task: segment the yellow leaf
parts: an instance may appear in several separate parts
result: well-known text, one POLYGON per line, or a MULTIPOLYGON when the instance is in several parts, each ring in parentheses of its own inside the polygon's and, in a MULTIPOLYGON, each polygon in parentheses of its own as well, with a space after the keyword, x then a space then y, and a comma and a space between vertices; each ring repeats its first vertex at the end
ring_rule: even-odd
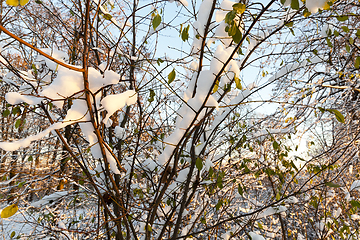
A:
POLYGON ((10 6, 16 6, 20 5, 22 6, 26 5, 29 1, 30 0, 6 0, 6 4, 10 6))
POLYGON ((19 4, 19 0, 6 0, 6 4, 10 6, 18 6, 19 4))
POLYGON ((18 210, 18 206, 15 204, 13 204, 5 208, 1 211, 1 218, 8 218, 14 215, 18 210))
POLYGON ((22 6, 26 5, 29 1, 30 0, 20 0, 20 5, 22 6))

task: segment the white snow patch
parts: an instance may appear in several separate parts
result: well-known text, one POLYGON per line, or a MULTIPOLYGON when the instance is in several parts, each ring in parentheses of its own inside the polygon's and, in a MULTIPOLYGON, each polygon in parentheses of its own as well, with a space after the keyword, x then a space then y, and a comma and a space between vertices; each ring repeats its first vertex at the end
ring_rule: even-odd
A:
POLYGON ((131 105, 137 102, 137 93, 133 90, 129 90, 123 93, 111 95, 107 96, 101 100, 101 103, 104 108, 107 112, 106 116, 103 120, 104 123, 107 123, 108 120, 113 113, 122 108, 126 105, 131 105))
POLYGON ((121 126, 116 126, 114 130, 115 134, 116 137, 122 140, 124 140, 126 137, 126 132, 125 128, 119 127, 121 126))
POLYGON ((355 190, 360 190, 357 188, 360 188, 360 180, 357 180, 353 182, 350 188, 350 191, 355 190))
POLYGON ((21 95, 20 93, 16 92, 10 92, 5 95, 5 97, 6 101, 11 104, 14 105, 19 104, 23 102, 25 102, 31 105, 33 105, 40 104, 42 99, 32 96, 21 95))
POLYGON ((270 207, 265 210, 261 213, 259 214, 257 218, 259 219, 262 218, 275 214, 283 212, 284 212, 288 209, 284 206, 279 206, 277 207, 270 207))
POLYGON ((307 0, 305 4, 307 9, 311 12, 314 13, 318 12, 318 10, 323 8, 327 1, 328 0, 307 0))
POLYGON ((253 232, 249 232, 249 236, 250 235, 252 240, 265 240, 265 238, 264 237, 253 232))
POLYGON ((50 195, 44 197, 40 200, 32 203, 31 206, 35 207, 39 207, 41 206, 57 200, 62 197, 67 195, 68 193, 68 191, 59 191, 61 192, 56 192, 50 195))

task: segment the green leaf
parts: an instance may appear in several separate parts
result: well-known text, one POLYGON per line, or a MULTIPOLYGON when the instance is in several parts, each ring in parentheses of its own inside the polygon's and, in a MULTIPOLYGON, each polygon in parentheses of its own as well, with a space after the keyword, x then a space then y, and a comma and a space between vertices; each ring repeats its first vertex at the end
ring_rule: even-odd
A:
POLYGON ((351 36, 349 39, 349 42, 351 45, 354 44, 354 40, 351 36))
POLYGON ((169 84, 174 81, 176 74, 174 70, 174 69, 169 73, 168 78, 169 81, 168 82, 169 84))
POLYGON ((333 48, 333 46, 329 38, 326 38, 327 44, 330 48, 333 48))
POLYGON ((227 13, 225 17, 225 23, 229 24, 230 25, 233 21, 236 16, 236 12, 235 11, 231 11, 227 13))
POLYGON ((237 44, 239 44, 242 38, 242 34, 238 27, 236 27, 236 30, 235 35, 232 36, 233 41, 237 44))
POLYGON ((220 209, 223 204, 223 200, 219 200, 215 207, 216 207, 217 212, 219 209, 220 209))
POLYGON ((184 28, 181 34, 181 37, 184 42, 188 40, 189 36, 189 33, 188 33, 190 25, 189 25, 185 28, 184 28))
POLYGON ((218 90, 219 84, 219 80, 217 80, 215 84, 212 92, 214 93, 218 90))
POLYGON ((33 161, 33 156, 29 156, 28 159, 28 161, 33 161))
POLYGON ((340 185, 330 182, 325 183, 326 186, 331 187, 337 188, 342 187, 340 185))
POLYGON ((152 228, 148 223, 147 225, 147 230, 148 232, 152 232, 152 228))
POLYGON ((3 117, 6 117, 10 115, 10 110, 8 109, 6 109, 2 114, 3 117))
POLYGON ((212 167, 210 167, 209 172, 209 178, 211 178, 214 172, 212 167))
POLYGON ((279 192, 277 192, 276 196, 276 200, 280 200, 281 197, 279 192))
POLYGON ((35 74, 37 74, 37 69, 35 64, 32 64, 31 68, 32 68, 35 74))
POLYGON ((360 208, 360 202, 355 200, 351 200, 350 203, 353 207, 355 207, 360 208))
POLYGON ((158 66, 160 66, 160 64, 164 62, 161 58, 158 58, 157 61, 158 66))
POLYGON ((234 79, 234 80, 236 84, 236 88, 239 88, 237 89, 242 90, 242 87, 241 82, 239 78, 235 76, 234 79))
POLYGON ((241 185, 242 184, 238 184, 238 191, 240 195, 243 195, 243 189, 241 185))
POLYGON ((344 32, 349 32, 349 28, 347 26, 343 26, 340 28, 342 28, 344 32))
POLYGON ((337 18, 336 16, 337 20, 343 22, 341 21, 345 21, 348 20, 348 16, 337 16, 337 18))
POLYGON ((356 35, 359 39, 360 37, 360 29, 357 29, 356 35))
POLYGON ((325 10, 330 10, 330 8, 333 4, 333 1, 336 1, 334 0, 327 0, 322 8, 325 10))
POLYGON ((223 178, 225 174, 226 173, 222 172, 218 174, 216 182, 217 188, 218 186, 221 190, 223 187, 223 183, 222 185, 223 181, 223 178))
POLYGON ((108 13, 104 14, 103 15, 104 19, 109 20, 113 19, 112 18, 112 15, 108 13))
POLYGON ((15 237, 15 233, 16 235, 15 231, 12 231, 10 236, 11 238, 15 237))
POLYGON ((350 52, 350 46, 346 44, 346 50, 349 54, 350 52))
POLYGON ((297 10, 299 9, 299 1, 297 0, 291 0, 291 8, 297 10))
POLYGON ((198 170, 201 171, 203 167, 203 162, 201 158, 197 158, 196 163, 195 164, 198 170))
POLYGON ((20 188, 27 182, 25 181, 21 182, 18 184, 19 189, 20 188))
POLYGON ((276 140, 275 142, 274 140, 273 145, 274 150, 278 150, 279 149, 279 145, 276 140))
POLYGON ((334 114, 335 115, 337 120, 342 123, 346 122, 344 121, 344 117, 338 110, 334 109, 327 109, 328 112, 329 110, 329 112, 334 114))
POLYGON ((334 35, 337 37, 340 35, 338 31, 336 30, 334 30, 334 35))
POLYGON ((294 32, 293 28, 289 28, 289 29, 293 36, 295 36, 295 32, 294 32))
POLYGON ((12 113, 13 115, 20 114, 21 114, 21 110, 19 106, 16 107, 12 109, 12 113))
POLYGON ((153 19, 152 22, 153 28, 154 30, 160 25, 161 21, 161 16, 158 14, 156 14, 153 19))
POLYGON ((235 23, 234 21, 229 27, 228 31, 228 35, 231 36, 237 35, 236 34, 236 32, 238 28, 235 23))
POLYGON ((319 110, 323 113, 327 110, 321 107, 318 107, 319 110))
POLYGON ((22 119, 18 119, 17 121, 16 119, 15 126, 16 129, 19 128, 22 123, 22 119))
POLYGON ((246 9, 246 5, 242 3, 237 3, 232 6, 233 7, 233 11, 234 9, 238 14, 242 14, 244 13, 246 9))
POLYGON ((293 27, 294 23, 293 21, 289 22, 284 25, 288 27, 293 27))
POLYGON ((153 102, 154 101, 155 93, 153 89, 150 89, 150 96, 148 100, 149 102, 153 102))
POLYGON ((355 63, 354 67, 357 69, 359 69, 360 63, 360 56, 358 56, 355 61, 355 63))
POLYGON ((1 218, 8 218, 14 215, 18 210, 18 206, 15 204, 13 204, 5 208, 1 211, 1 218))
POLYGON ((305 18, 310 16, 311 14, 311 13, 306 7, 303 12, 303 15, 305 18))

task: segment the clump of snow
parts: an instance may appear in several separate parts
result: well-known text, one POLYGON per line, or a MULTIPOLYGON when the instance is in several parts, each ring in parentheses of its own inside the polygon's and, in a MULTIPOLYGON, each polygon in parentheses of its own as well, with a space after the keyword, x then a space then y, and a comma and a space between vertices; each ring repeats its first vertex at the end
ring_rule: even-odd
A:
POLYGON ((349 174, 352 174, 353 172, 353 165, 350 165, 349 168, 348 172, 349 170, 349 174))
MULTIPOLYGON (((188 6, 188 2, 185 0, 177 0, 176 2, 178 7, 181 3, 182 4, 186 7, 188 6)), ((174 2, 176 0, 169 0, 170 3, 174 2)))
POLYGON ((320 32, 320 34, 322 37, 326 37, 330 35, 331 35, 331 34, 333 31, 333 26, 328 24, 325 24, 322 28, 320 32))
MULTIPOLYGON (((73 71, 59 65, 57 76, 52 83, 48 86, 41 92, 38 94, 41 96, 45 96, 53 100, 58 99, 63 99, 71 96, 78 92, 82 91, 84 87, 83 86, 83 76, 81 72, 73 71)), ((53 104, 60 108, 63 106, 63 101, 54 101, 53 104)))
POLYGON ((205 30, 205 24, 206 26, 211 11, 213 0, 204 0, 201 4, 198 12, 198 16, 197 21, 193 22, 194 32, 194 36, 198 35, 200 37, 198 38, 194 38, 193 44, 192 47, 192 53, 194 53, 198 52, 201 48, 202 37, 204 36, 205 30))
POLYGON ((14 105, 19 104, 23 102, 25 102, 31 105, 33 105, 40 104, 40 103, 42 99, 32 96, 21 95, 20 93, 16 92, 10 92, 5 95, 5 97, 6 101, 11 104, 14 105))
POLYGON ((230 45, 232 41, 232 36, 231 38, 225 30, 225 29, 227 25, 228 24, 224 22, 226 21, 222 21, 218 26, 215 31, 214 39, 218 39, 223 42, 223 43, 225 46, 229 46, 230 45))
POLYGON ((15 175, 15 176, 10 179, 9 180, 0 182, 0 186, 6 185, 10 183, 14 180, 20 175, 18 174, 15 175))
POLYGON ((185 0, 179 0, 180 3, 186 7, 188 6, 188 2, 185 0))
POLYGON ((208 158, 205 160, 204 168, 205 166, 206 171, 209 171, 210 167, 213 167, 214 165, 212 161, 208 158))
POLYGON ((336 218, 337 218, 341 215, 342 211, 342 210, 340 207, 335 210, 335 208, 333 212, 333 217, 336 218))
POLYGON ((113 173, 117 174, 121 174, 120 170, 118 168, 117 162, 113 156, 109 151, 110 147, 105 143, 104 142, 105 146, 106 158, 109 164, 110 169, 113 173), (106 147, 107 145, 107 149, 106 147))
POLYGON ((108 120, 113 113, 122 108, 126 105, 131 105, 137 102, 137 93, 133 90, 129 90, 123 93, 111 95, 107 96, 101 100, 101 103, 104 108, 107 112, 106 116, 103 120, 104 123, 107 123, 108 120))
POLYGON ((249 234, 252 240, 265 240, 265 238, 263 236, 259 235, 254 232, 249 232, 249 234))
POLYGON ((88 122, 86 123, 81 123, 79 124, 80 128, 84 135, 86 140, 88 141, 90 146, 91 146, 91 152, 93 156, 93 157, 97 159, 102 158, 101 150, 100 147, 97 142, 98 142, 96 134, 93 132, 95 131, 93 127, 92 123, 88 122))
POLYGON ((67 195, 68 193, 68 191, 59 191, 61 192, 56 192, 50 195, 44 197, 40 200, 32 203, 31 206, 35 207, 39 207, 46 204, 51 203, 58 200, 58 199, 67 195))
POLYGON ((227 240, 230 239, 231 236, 229 231, 221 235, 221 237, 223 240, 227 240))
POLYGON ((36 135, 30 136, 24 139, 16 141, 10 142, 0 142, 0 148, 6 151, 14 151, 19 149, 27 147, 32 143, 30 142, 38 140, 44 137, 52 131, 64 127, 69 124, 59 123, 57 123, 50 126, 50 127, 41 132, 36 135))
POLYGON ((279 206, 277 207, 270 207, 268 208, 258 215, 258 219, 266 217, 277 213, 281 213, 286 211, 288 209, 284 206, 279 206))
POLYGON ((175 148, 175 146, 169 145, 167 145, 164 150, 159 156, 158 158, 159 164, 164 165, 165 165, 170 158, 172 153, 175 148))
POLYGON ((297 240, 306 240, 306 239, 302 234, 298 233, 298 235, 297 240))
MULTIPOLYGON (((78 99, 73 101, 73 106, 69 109, 65 118, 62 122, 58 122, 50 126, 46 129, 36 135, 29 136, 26 138, 21 140, 10 142, 0 142, 0 148, 6 151, 14 151, 20 149, 18 148, 23 148, 27 147, 32 143, 30 142, 38 140, 48 135, 52 131, 65 127, 76 122, 87 121, 90 119, 87 113, 86 115, 87 109, 86 101, 78 99)), ((91 133, 93 134, 93 128, 91 133)))
POLYGON ((307 0, 305 4, 307 9, 311 12, 314 13, 318 12, 319 9, 322 9, 327 2, 327 0, 307 0))
POLYGON ((187 176, 188 174, 190 169, 188 168, 186 168, 182 170, 180 172, 179 170, 178 176, 176 180, 178 182, 185 182, 186 178, 187 180, 187 176))
POLYGON ((350 191, 355 190, 359 190, 360 186, 360 180, 357 180, 353 182, 350 188, 350 191))
POLYGON ((67 122, 71 121, 75 122, 82 121, 86 121, 90 120, 90 118, 87 114, 87 104, 85 101, 80 99, 75 99, 77 100, 74 100, 72 105, 70 109, 69 109, 65 118, 63 121, 63 122, 67 122))
POLYGON ((286 203, 291 204, 295 204, 299 202, 299 200, 294 196, 292 196, 285 200, 286 203))
POLYGON ((126 137, 126 132, 125 128, 119 127, 121 126, 116 126, 114 130, 115 134, 116 137, 122 140, 124 140, 126 137))
MULTIPOLYGON (((64 62, 68 60, 68 57, 67 53, 57 50, 58 49, 42 48, 44 49, 40 49, 40 50, 58 60, 62 62, 64 62)), ((39 55, 37 56, 37 60, 38 62, 42 62, 44 61, 48 67, 50 69, 54 71, 55 71, 58 65, 58 64, 47 58, 41 55, 39 55)))
POLYGON ((213 95, 210 95, 207 101, 205 106, 210 107, 215 107, 218 111, 219 109, 219 105, 217 101, 213 95))
POLYGON ((283 5, 286 6, 284 7, 290 6, 291 2, 291 0, 286 0, 283 5))
POLYGON ((223 0, 220 5, 220 10, 216 11, 215 16, 215 18, 216 22, 220 22, 223 21, 226 15, 229 11, 233 10, 233 8, 232 6, 237 2, 235 2, 228 0, 223 0))
POLYGON ((118 82, 120 79, 120 75, 111 70, 109 70, 105 71, 103 75, 98 71, 94 68, 91 67, 88 69, 89 73, 89 86, 90 90, 94 93, 100 89, 101 88, 105 86, 118 83, 118 82))

